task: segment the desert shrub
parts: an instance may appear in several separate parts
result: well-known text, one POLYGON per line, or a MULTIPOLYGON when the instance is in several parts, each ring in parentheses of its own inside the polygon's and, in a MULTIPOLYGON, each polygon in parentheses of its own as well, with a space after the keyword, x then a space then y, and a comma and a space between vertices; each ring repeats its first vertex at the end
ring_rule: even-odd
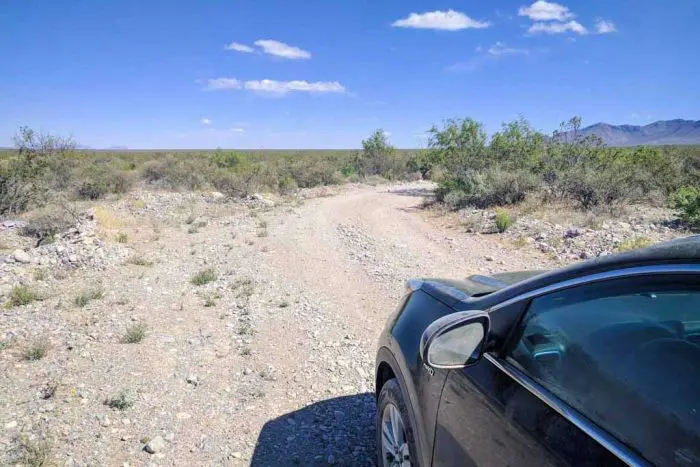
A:
POLYGON ((29 208, 43 204, 46 198, 48 187, 45 177, 49 170, 50 162, 54 164, 65 158, 66 154, 74 150, 74 143, 69 139, 65 139, 47 134, 37 133, 26 127, 21 127, 15 138, 16 152, 11 153, 0 162, 0 215, 23 212, 29 208))
POLYGON ((492 136, 489 146, 489 160, 507 170, 532 170, 538 167, 541 163, 546 147, 546 137, 541 133, 533 128, 524 118, 521 117, 513 121, 502 124, 502 128, 492 136))
POLYGON ((240 173, 222 169, 216 170, 212 177, 212 184, 217 190, 230 197, 235 198, 246 197, 260 190, 261 186, 259 179, 259 169, 253 168, 245 173, 240 173))
POLYGON ((620 243, 618 247, 618 251, 621 252, 633 250, 638 249, 645 248, 651 245, 652 241, 646 237, 639 236, 631 238, 620 243))
POLYGON ((425 156, 433 166, 441 165, 450 173, 463 173, 482 170, 486 167, 488 162, 486 141, 487 137, 482 125, 469 117, 464 119, 450 119, 445 121, 441 129, 434 126, 429 130, 428 151, 425 156))
POLYGON ((680 218, 694 228, 700 228, 700 187, 696 186, 684 186, 679 189, 669 197, 669 203, 670 207, 676 210, 680 218))
POLYGON ((368 139, 362 141, 362 151, 356 152, 353 157, 353 162, 352 166, 355 172, 362 176, 367 177, 378 175, 387 179, 399 179, 405 176, 410 170, 408 164, 409 157, 405 154, 397 151, 394 146, 389 143, 387 134, 383 130, 379 129, 373 132, 368 139))
POLYGON ((288 175, 279 175, 277 182, 278 192, 282 194, 286 194, 294 192, 295 190, 299 188, 298 184, 292 176, 288 175))
POLYGON ((436 193, 439 200, 444 202, 453 209, 457 209, 469 206, 484 208, 514 204, 524 200, 528 192, 534 189, 537 185, 537 180, 535 176, 527 172, 505 172, 495 167, 481 172, 471 171, 458 175, 453 175, 440 182, 436 193))
POLYGON ((408 155, 406 163, 407 169, 412 172, 418 172, 422 178, 426 179, 429 178, 431 172, 437 165, 437 160, 429 150, 421 150, 408 155))
POLYGON ((214 169, 207 159, 195 155, 183 154, 179 154, 176 156, 167 156, 155 161, 151 161, 144 165, 142 175, 145 180, 152 184, 168 188, 175 189, 198 190, 204 188, 213 178, 214 169))
POLYGON ((48 351, 48 344, 43 341, 35 341, 26 347, 23 352, 23 356, 25 360, 30 361, 36 361, 44 358, 48 351))
POLYGON ((42 467, 54 465, 51 457, 51 446, 47 440, 39 438, 37 439, 30 439, 26 433, 21 433, 15 440, 15 446, 13 450, 8 450, 9 456, 12 465, 18 465, 32 467, 42 467))
POLYGON ((133 395, 128 391, 122 390, 116 394, 109 397, 105 399, 104 404, 111 408, 116 409, 122 411, 126 410, 134 405, 135 399, 133 395))
POLYGON ((102 299, 104 296, 104 292, 101 287, 96 287, 91 289, 85 290, 75 297, 74 301, 75 305, 81 308, 85 307, 89 303, 94 300, 102 299))
POLYGON ((138 323, 127 327, 125 334, 122 338, 122 343, 132 344, 136 343, 140 343, 144 338, 146 334, 147 328, 145 324, 141 323, 138 323))
POLYGON ((241 153, 235 152, 225 152, 218 150, 212 155, 212 160, 217 167, 222 168, 234 169, 246 163, 247 159, 245 155, 241 153))
POLYGON ((296 158, 288 163, 287 167, 283 169, 283 173, 287 175, 293 180, 295 185, 300 188, 309 188, 318 186, 335 184, 339 181, 336 173, 338 170, 332 162, 316 155, 309 155, 296 158))
POLYGON ((25 225, 21 230, 21 234, 25 236, 36 238, 38 244, 46 243, 52 241, 55 235, 59 234, 66 231, 76 224, 77 221, 75 215, 68 209, 61 206, 51 206, 34 212, 28 217, 25 225))
POLYGON ((108 191, 107 187, 105 184, 95 181, 85 181, 78 187, 77 192, 78 197, 82 199, 92 200, 96 200, 102 198, 108 191))
POLYGON ((212 268, 207 268, 200 271, 192 277, 191 282, 193 284, 199 286, 215 281, 217 277, 216 271, 212 268))
POLYGON ((514 222, 513 218, 512 218, 507 211, 501 209, 497 209, 496 212, 495 222, 498 232, 502 233, 506 231, 514 222))
POLYGON ((132 256, 126 261, 130 264, 147 267, 152 267, 154 263, 151 261, 142 256, 132 256))
POLYGON ((21 306, 29 304, 40 299, 39 295, 35 291, 29 287, 24 285, 17 285, 11 289, 7 303, 7 307, 21 306))
POLYGON ((127 192, 132 188, 134 181, 133 174, 126 173, 119 167, 117 161, 108 159, 99 158, 95 160, 90 164, 86 164, 79 170, 77 170, 77 177, 81 181, 76 188, 76 194, 80 199, 94 200, 101 199, 106 195, 111 193, 118 194, 123 194, 127 192))

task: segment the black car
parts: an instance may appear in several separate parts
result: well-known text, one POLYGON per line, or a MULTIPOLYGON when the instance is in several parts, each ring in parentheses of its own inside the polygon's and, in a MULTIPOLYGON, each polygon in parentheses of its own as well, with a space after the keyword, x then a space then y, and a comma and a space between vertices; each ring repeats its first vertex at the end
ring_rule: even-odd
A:
POLYGON ((700 235, 628 253, 603 257, 548 273, 527 272, 471 277, 464 281, 424 279, 408 281, 406 294, 381 335, 376 364, 378 463, 385 466, 521 466, 700 465, 700 235))

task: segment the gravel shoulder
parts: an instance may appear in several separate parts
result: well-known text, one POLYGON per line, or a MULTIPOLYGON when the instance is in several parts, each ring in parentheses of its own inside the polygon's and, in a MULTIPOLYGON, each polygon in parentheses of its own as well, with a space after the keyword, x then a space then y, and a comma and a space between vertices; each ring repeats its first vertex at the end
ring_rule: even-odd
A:
POLYGON ((56 262, 27 258, 4 266, 0 287, 5 295, 19 282, 41 290, 43 300, 0 311, 0 436, 0 463, 11 463, 35 448, 45 449, 47 458, 60 465, 372 465, 374 458, 373 368, 376 339, 409 277, 463 277, 470 274, 553 267, 558 262, 534 248, 517 249, 498 235, 480 235, 439 223, 420 207, 431 184, 415 183, 407 185, 345 188, 336 193, 299 202, 257 200, 250 204, 227 203, 215 196, 138 191, 126 199, 103 203, 112 220, 97 215, 97 233, 88 234, 91 251, 103 250, 99 268, 84 267, 60 268, 61 256, 52 249, 56 262), (27 347, 37 342, 47 343, 46 357, 34 362, 24 359, 27 347), (124 344, 125 330, 138 324, 147 328, 141 343, 124 344), (74 298, 88 288, 98 287, 104 296, 79 307, 74 298), (217 278, 199 287, 191 282, 194 274, 212 267, 217 278), (120 395, 129 402, 123 410, 104 404, 120 395), (119 245, 112 240, 116 231, 127 233, 129 241, 119 245), (36 280, 38 269, 45 270, 44 279, 36 280))

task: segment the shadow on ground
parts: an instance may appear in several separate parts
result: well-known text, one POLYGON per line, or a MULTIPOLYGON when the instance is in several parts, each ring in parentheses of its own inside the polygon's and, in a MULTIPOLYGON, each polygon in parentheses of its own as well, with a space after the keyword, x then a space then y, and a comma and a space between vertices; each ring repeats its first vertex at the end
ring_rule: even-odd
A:
POLYGON ((374 465, 376 456, 375 419, 375 397, 370 392, 320 401, 267 422, 260 433, 251 462, 252 466, 314 465, 363 466, 374 465))

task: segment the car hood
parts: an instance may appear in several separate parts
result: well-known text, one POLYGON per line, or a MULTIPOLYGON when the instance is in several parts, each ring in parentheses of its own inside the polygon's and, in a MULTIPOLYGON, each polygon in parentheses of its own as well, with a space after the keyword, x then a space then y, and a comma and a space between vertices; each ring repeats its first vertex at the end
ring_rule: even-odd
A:
POLYGON ((453 306, 456 302, 473 297, 484 296, 540 274, 547 271, 535 270, 537 271, 519 271, 495 274, 487 276, 485 275, 472 275, 462 280, 457 280, 437 278, 427 278, 409 281, 409 286, 414 289, 420 289, 428 293, 449 306, 453 306))

